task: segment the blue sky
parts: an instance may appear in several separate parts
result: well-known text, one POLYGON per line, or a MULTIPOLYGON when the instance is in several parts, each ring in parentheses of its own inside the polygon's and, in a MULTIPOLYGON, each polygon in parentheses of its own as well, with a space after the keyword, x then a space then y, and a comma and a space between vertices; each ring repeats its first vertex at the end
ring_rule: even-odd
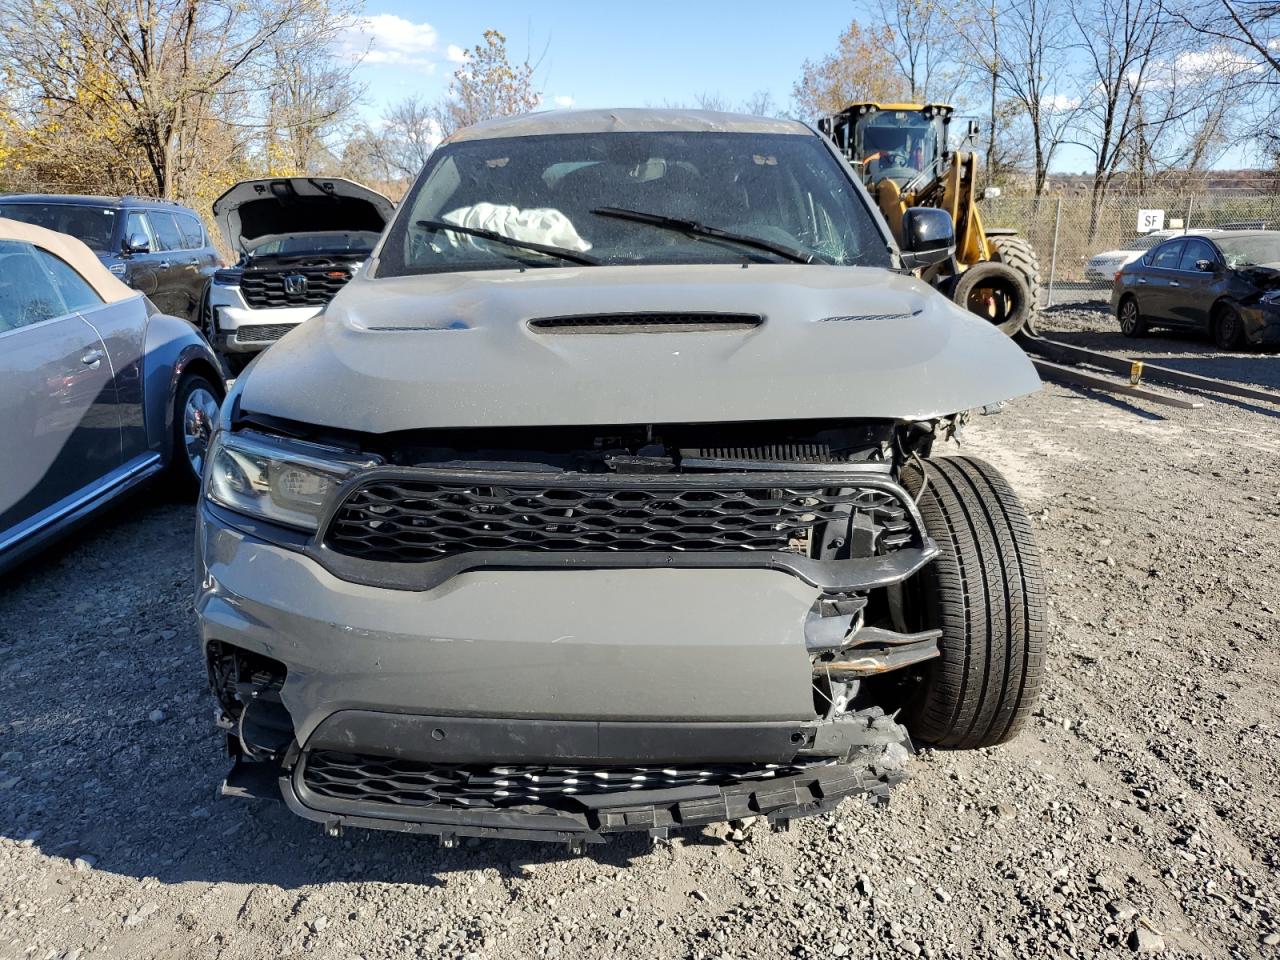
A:
MULTIPOLYGON (((444 94, 463 51, 481 41, 484 29, 495 28, 505 33, 513 61, 537 62, 536 82, 546 107, 660 106, 670 103, 692 103, 697 94, 716 94, 730 104, 740 103, 758 91, 768 91, 780 109, 791 106, 791 91, 806 58, 817 58, 833 50, 842 31, 859 12, 853 0, 805 0, 788 4, 770 0, 650 0, 642 4, 575 0, 532 3, 503 0, 418 4, 401 0, 367 0, 359 33, 346 37, 347 52, 365 54, 356 76, 368 87, 364 110, 372 120, 389 104, 415 93, 433 101, 444 94)), ((1081 172, 1090 165, 1091 157, 1079 147, 1063 145, 1053 165, 1054 171, 1081 172)), ((1234 166, 1244 162, 1243 148, 1236 148, 1220 165, 1234 166)))
POLYGON ((688 102, 698 93, 718 93, 730 101, 740 101, 759 90, 767 90, 785 108, 804 59, 828 52, 856 12, 850 0, 809 0, 794 7, 796 17, 788 21, 777 0, 737 0, 733 2, 651 0, 647 3, 557 2, 535 4, 494 0, 466 3, 430 4, 371 0, 364 9, 375 50, 357 74, 368 87, 370 109, 376 114, 383 104, 417 93, 432 99, 444 93, 456 64, 449 62, 450 46, 468 49, 481 40, 484 29, 493 27, 505 33, 513 59, 541 59, 536 78, 548 107, 564 97, 581 107, 661 105, 666 102, 688 102))

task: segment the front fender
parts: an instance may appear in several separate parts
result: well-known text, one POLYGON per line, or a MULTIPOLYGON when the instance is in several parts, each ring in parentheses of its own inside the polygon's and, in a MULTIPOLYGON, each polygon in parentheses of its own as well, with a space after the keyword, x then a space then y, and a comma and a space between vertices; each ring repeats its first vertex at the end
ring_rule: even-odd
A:
POLYGON ((161 453, 163 461, 167 463, 171 455, 173 443, 174 400, 183 375, 190 370, 198 370, 217 384, 223 383, 217 358, 202 334, 189 321, 156 312, 149 317, 144 340, 144 415, 149 448, 161 453))

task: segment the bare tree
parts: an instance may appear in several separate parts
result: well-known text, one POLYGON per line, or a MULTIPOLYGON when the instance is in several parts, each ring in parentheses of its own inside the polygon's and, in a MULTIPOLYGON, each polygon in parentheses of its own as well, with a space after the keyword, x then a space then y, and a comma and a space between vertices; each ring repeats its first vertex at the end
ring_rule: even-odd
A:
POLYGON ((1000 19, 1006 38, 1003 61, 997 75, 998 86, 1017 105, 1026 119, 1032 157, 1033 189, 1037 204, 1045 189, 1049 167, 1073 120, 1080 103, 1066 91, 1070 88, 1066 81, 1068 41, 1065 9, 1053 0, 1015 0, 1004 9, 1000 19))
POLYGON ((1076 46, 1085 66, 1074 142, 1092 155, 1088 235, 1091 240, 1096 234, 1099 214, 1114 179, 1123 168, 1133 140, 1144 127, 1140 98, 1147 88, 1157 44, 1167 44, 1173 24, 1158 0, 1093 0, 1069 8, 1077 36, 1076 46))
POLYGON ((1201 45, 1216 49, 1219 65, 1224 61, 1235 82, 1233 105, 1237 114, 1247 107, 1254 107, 1252 128, 1248 131, 1275 156, 1280 152, 1280 74, 1280 4, 1273 0, 1167 0, 1164 5, 1169 15, 1200 38, 1201 45))
POLYGON ((874 0, 873 13, 888 29, 888 51, 907 87, 908 97, 912 102, 923 102, 936 95, 938 82, 952 62, 955 50, 952 24, 936 0, 874 0))
MULTIPOLYGON (((125 156, 139 156, 143 165, 139 186, 162 196, 177 196, 184 187, 184 143, 217 112, 217 99, 236 96, 260 103, 276 92, 274 67, 281 61, 313 58, 326 49, 345 23, 342 0, 0 0, 0 60, 21 92, 23 108, 35 124, 101 130, 100 139, 125 156)), ((262 116, 232 121, 263 126, 262 116)))

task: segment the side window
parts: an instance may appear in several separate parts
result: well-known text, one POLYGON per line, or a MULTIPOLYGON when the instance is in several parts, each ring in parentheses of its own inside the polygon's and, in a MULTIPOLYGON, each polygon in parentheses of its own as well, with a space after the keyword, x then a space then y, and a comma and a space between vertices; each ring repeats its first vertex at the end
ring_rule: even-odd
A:
POLYGON ((133 211, 128 213, 126 224, 125 240, 130 241, 139 237, 144 238, 153 251, 157 249, 157 242, 152 230, 148 217, 140 211, 133 211))
POLYGON ((61 316, 68 311, 49 274, 40 267, 30 244, 0 240, 0 333, 61 316))
POLYGON ((1217 258, 1213 249, 1206 241, 1194 239, 1188 239, 1185 244, 1185 248, 1180 260, 1179 269, 1184 271, 1197 272, 1196 262, 1202 260, 1215 261, 1217 258))
POLYGON ((1150 267, 1166 269, 1177 269, 1179 263, 1184 241, 1180 239, 1163 244, 1154 249, 1151 255, 1150 267))
POLYGON ((172 214, 166 212, 150 211, 148 216, 161 251, 173 251, 185 249, 185 242, 172 214))
POLYGON ((180 213, 175 215, 187 249, 199 249, 206 245, 202 226, 197 218, 190 214, 180 213))
POLYGON ((91 309, 100 305, 104 302, 95 289, 73 268, 60 258, 40 248, 34 248, 34 255, 51 277, 68 311, 91 309))

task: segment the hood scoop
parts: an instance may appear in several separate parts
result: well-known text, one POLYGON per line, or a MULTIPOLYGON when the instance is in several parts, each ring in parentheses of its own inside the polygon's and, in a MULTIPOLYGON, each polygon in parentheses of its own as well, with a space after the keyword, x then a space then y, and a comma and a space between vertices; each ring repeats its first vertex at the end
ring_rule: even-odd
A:
POLYGON ((574 315, 537 318, 528 321, 531 331, 542 334, 627 334, 686 333, 716 331, 741 331, 757 328, 763 324, 763 317, 756 314, 718 313, 666 313, 651 312, 574 315))

